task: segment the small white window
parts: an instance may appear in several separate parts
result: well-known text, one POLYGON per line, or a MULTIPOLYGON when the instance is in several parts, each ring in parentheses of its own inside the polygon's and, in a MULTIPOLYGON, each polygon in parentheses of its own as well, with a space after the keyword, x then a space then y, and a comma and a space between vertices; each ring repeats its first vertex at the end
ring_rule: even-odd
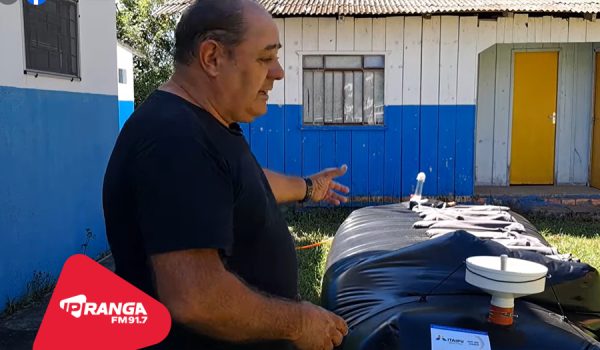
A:
POLYGON ((127 71, 124 69, 119 68, 118 71, 118 82, 121 84, 127 84, 127 71))

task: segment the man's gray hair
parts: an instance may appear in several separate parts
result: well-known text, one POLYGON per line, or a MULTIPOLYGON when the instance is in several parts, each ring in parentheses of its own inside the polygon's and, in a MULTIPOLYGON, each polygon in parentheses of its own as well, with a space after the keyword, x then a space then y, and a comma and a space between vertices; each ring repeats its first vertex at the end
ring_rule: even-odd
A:
POLYGON ((186 10, 183 14, 176 28, 175 35, 175 47, 174 58, 177 63, 188 64, 196 57, 199 44, 207 40, 213 40, 222 44, 231 52, 234 47, 238 45, 244 40, 245 36, 246 25, 243 10, 243 0, 195 0, 186 10))

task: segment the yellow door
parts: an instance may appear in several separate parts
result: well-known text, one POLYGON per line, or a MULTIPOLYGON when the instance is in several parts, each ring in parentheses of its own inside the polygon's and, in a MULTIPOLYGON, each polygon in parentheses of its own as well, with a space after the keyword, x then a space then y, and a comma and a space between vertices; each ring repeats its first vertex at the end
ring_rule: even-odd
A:
POLYGON ((592 146, 591 179, 590 183, 592 187, 600 188, 600 53, 596 53, 595 85, 595 106, 594 111, 593 134, 592 146))
POLYGON ((514 55, 514 79, 510 174, 510 184, 554 184, 554 170, 556 115, 558 76, 558 52, 521 52, 514 55))

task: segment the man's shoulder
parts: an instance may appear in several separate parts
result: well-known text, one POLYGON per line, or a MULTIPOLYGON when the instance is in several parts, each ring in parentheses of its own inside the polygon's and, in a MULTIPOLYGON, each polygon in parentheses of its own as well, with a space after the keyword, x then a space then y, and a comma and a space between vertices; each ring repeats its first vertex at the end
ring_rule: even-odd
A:
POLYGON ((176 95, 160 90, 156 90, 135 110, 131 117, 133 121, 139 121, 143 120, 145 122, 154 121, 158 123, 169 123, 189 121, 196 119, 194 117, 198 115, 199 111, 193 109, 187 101, 176 95))
POLYGON ((180 136, 197 134, 197 132, 203 129, 202 122, 202 118, 197 118, 202 111, 192 108, 188 102, 177 96, 167 92, 156 90, 135 110, 123 128, 122 133, 133 135, 151 135, 155 137, 162 135, 176 134, 180 136))

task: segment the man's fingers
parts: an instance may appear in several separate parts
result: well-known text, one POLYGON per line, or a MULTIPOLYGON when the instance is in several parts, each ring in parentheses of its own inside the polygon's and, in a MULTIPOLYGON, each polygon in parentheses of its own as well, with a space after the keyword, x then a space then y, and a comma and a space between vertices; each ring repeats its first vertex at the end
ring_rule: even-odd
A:
POLYGON ((338 346, 342 343, 343 339, 343 335, 344 336, 340 331, 336 330, 333 335, 332 338, 332 342, 334 346, 338 346))
POLYGON ((348 331, 348 327, 346 321, 342 318, 336 315, 336 316, 334 319, 335 324, 337 329, 343 334, 341 335, 347 335, 348 331))
POLYGON ((344 193, 349 193, 349 188, 337 182, 333 181, 332 181, 330 185, 330 189, 344 193))
POLYGON ((325 201, 330 204, 336 206, 338 206, 342 203, 338 200, 329 198, 330 199, 326 199, 325 201))
MULTIPOLYGON (((339 202, 336 204, 342 203, 346 203, 348 200, 348 198, 339 194, 335 192, 330 190, 328 197, 328 200, 332 200, 337 201, 339 202)), ((333 204, 335 204, 334 202, 333 204)))
POLYGON ((342 176, 346 173, 347 169, 347 165, 345 164, 338 168, 331 168, 324 171, 326 176, 333 178, 342 176))

